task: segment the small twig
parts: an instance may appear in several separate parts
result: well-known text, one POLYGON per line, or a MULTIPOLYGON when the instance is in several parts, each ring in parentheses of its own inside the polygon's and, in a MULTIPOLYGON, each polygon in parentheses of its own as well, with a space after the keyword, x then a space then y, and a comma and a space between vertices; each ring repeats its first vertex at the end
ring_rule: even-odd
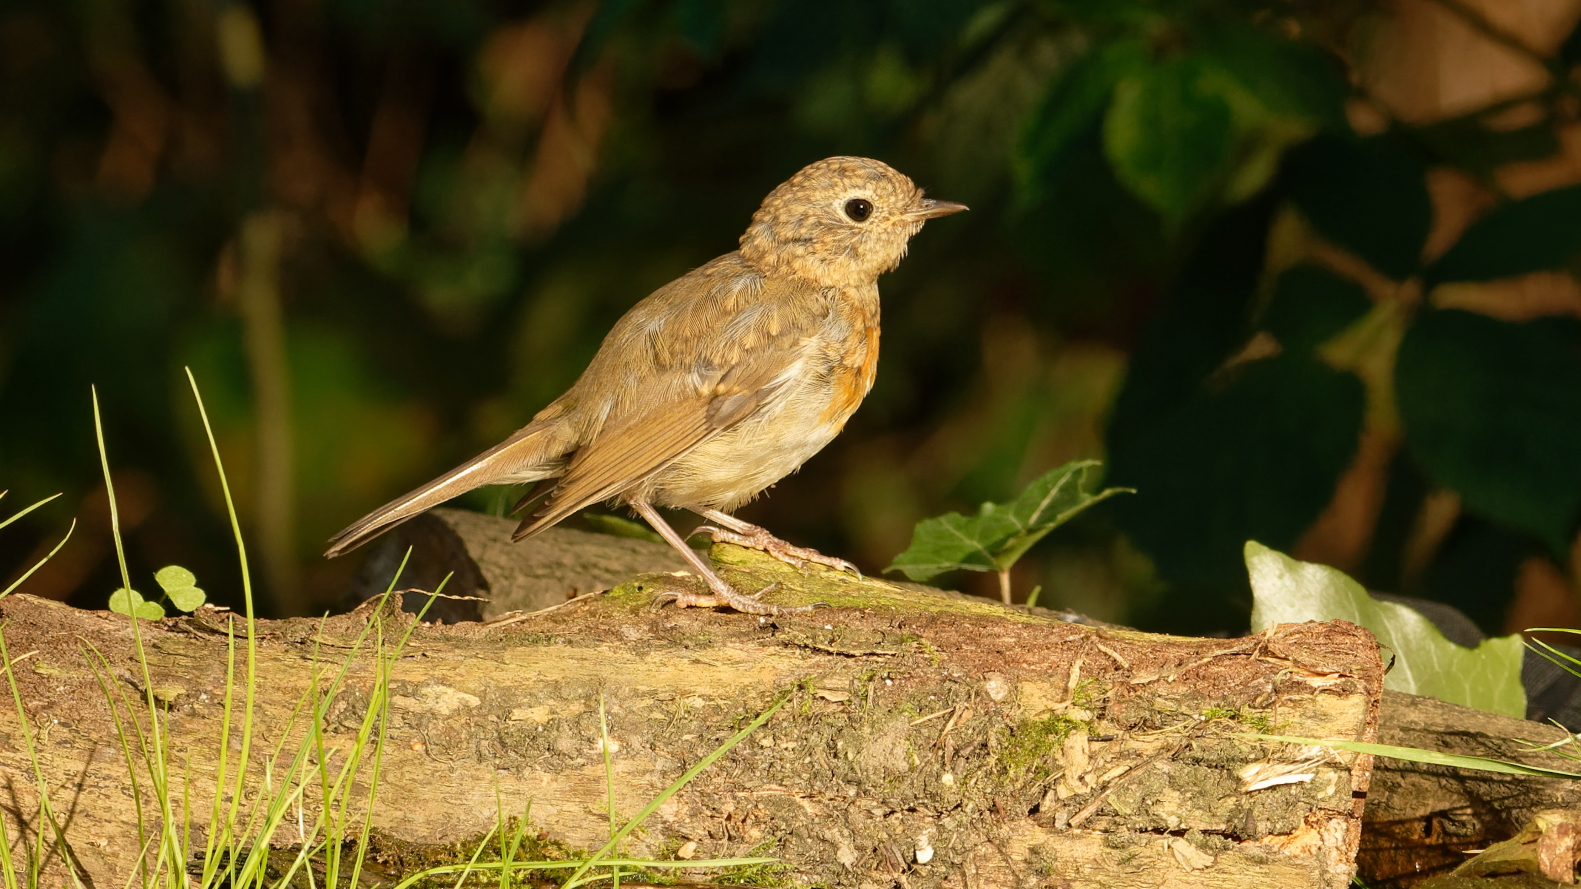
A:
POLYGON ((564 602, 538 610, 510 612, 493 620, 485 622, 484 626, 492 629, 517 623, 529 618, 550 613, 590 598, 603 595, 606 591, 600 590, 579 595, 564 602))
POLYGON ((1459 0, 1436 0, 1438 5, 1462 19, 1471 28, 1490 41, 1505 47, 1539 64, 1557 80, 1565 79, 1569 75, 1556 60, 1539 52, 1515 34, 1492 22, 1480 11, 1459 0))
POLYGON ((1170 758, 1179 753, 1195 735, 1183 739, 1171 749, 1158 751, 1135 765, 1111 781, 1095 795, 1091 801, 1070 818, 1069 827, 1077 827, 1094 814, 1106 800, 1113 790, 1144 769, 1164 759, 1170 758))

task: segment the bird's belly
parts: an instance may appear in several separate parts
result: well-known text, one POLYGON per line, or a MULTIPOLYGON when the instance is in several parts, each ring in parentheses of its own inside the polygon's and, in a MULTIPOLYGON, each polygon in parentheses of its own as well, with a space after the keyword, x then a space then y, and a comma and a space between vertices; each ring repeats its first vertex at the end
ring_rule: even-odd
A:
POLYGON ((673 507, 706 506, 731 511, 792 472, 828 444, 839 433, 861 399, 843 392, 838 381, 807 386, 697 448, 652 478, 653 502, 673 507))

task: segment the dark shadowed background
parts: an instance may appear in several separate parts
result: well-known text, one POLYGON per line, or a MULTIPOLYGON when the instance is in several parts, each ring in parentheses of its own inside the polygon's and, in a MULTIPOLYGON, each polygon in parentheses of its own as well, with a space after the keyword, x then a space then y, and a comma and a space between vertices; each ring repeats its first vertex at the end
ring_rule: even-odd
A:
MULTIPOLYGON (((930 224, 884 290, 883 355, 876 388, 841 438, 742 515, 877 573, 904 547, 919 519, 1013 496, 1026 481, 1074 457, 1106 459, 1109 484, 1137 487, 1055 533, 1015 568, 1016 591, 1109 619, 1190 632, 1238 629, 1249 605, 1240 546, 1248 538, 1350 571, 1370 587, 1456 603, 1488 630, 1581 623, 1576 601, 1581 511, 1581 95, 1577 0, 1265 0, 890 0, 886 2, 635 0, 533 4, 479 0, 260 0, 256 3, 11 0, 0 10, 0 484, 3 516, 56 491, 65 496, 0 531, 0 583, 43 556, 77 518, 72 540, 22 590, 100 608, 120 582, 93 431, 89 385, 97 385, 134 586, 168 563, 190 567, 213 600, 236 605, 240 588, 228 523, 183 367, 192 368, 214 421, 269 614, 319 613, 341 595, 358 558, 321 559, 325 538, 375 506, 501 439, 573 381, 615 318, 650 290, 733 247, 762 196, 804 164, 835 153, 879 157, 972 212, 930 224)), ((991 575, 955 574, 940 582, 994 595, 991 575)), ((497 511, 510 496, 477 491, 468 504, 497 511)))

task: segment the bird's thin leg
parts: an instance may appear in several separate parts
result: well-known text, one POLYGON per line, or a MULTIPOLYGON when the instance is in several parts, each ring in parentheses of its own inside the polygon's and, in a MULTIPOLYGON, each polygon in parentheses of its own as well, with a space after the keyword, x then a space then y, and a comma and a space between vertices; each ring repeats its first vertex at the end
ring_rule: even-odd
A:
POLYGON ((716 542, 726 542, 763 551, 786 563, 799 567, 812 563, 862 576, 860 570, 850 561, 824 555, 813 549, 793 545, 779 538, 760 526, 749 523, 716 509, 694 506, 693 510, 714 524, 701 526, 696 531, 707 531, 716 542))
POLYGON ((763 602, 759 597, 778 586, 774 583, 752 596, 739 593, 718 575, 705 557, 687 545, 682 537, 667 523, 649 503, 633 497, 626 497, 628 504, 669 543, 675 548, 706 582, 711 594, 672 593, 674 603, 680 607, 712 607, 727 606, 741 612, 762 615, 776 615, 811 611, 815 606, 782 607, 763 602))

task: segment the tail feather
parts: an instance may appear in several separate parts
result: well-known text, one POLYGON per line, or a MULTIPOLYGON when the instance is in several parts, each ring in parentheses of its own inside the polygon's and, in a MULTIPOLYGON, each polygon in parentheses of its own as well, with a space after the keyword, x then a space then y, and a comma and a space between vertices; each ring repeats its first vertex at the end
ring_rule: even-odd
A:
POLYGON ((557 435, 564 427, 558 422, 532 423, 496 446, 439 477, 376 509, 331 538, 326 557, 334 557, 353 549, 396 524, 473 489, 489 484, 530 482, 559 475, 564 470, 565 454, 569 449, 563 435, 557 435))

